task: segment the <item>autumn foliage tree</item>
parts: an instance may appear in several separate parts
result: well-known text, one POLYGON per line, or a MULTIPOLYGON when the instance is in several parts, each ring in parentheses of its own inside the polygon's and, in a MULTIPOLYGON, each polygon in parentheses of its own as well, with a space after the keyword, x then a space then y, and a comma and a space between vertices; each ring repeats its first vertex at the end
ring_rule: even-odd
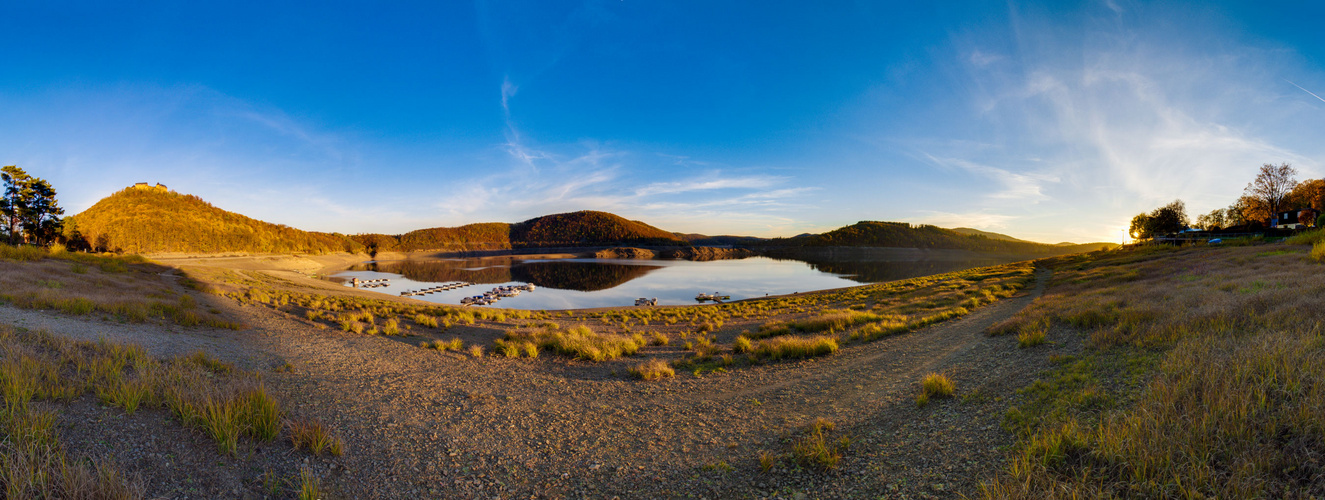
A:
POLYGON ((1279 165, 1263 164, 1254 181, 1246 186, 1243 197, 1247 202, 1248 211, 1244 211, 1244 217, 1250 220, 1267 221, 1285 208, 1290 195, 1299 184, 1295 178, 1298 171, 1286 162, 1279 165))

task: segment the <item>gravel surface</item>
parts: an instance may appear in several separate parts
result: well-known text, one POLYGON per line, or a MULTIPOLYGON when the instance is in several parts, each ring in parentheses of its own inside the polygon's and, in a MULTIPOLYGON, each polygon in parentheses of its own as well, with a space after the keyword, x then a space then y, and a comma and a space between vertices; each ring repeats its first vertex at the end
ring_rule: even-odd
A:
POLYGON ((639 359, 589 364, 546 355, 538 359, 473 358, 423 349, 396 340, 317 329, 307 322, 264 307, 216 303, 249 327, 242 331, 117 323, 0 306, 0 321, 77 338, 137 342, 161 357, 201 350, 262 374, 290 414, 324 420, 344 436, 347 450, 343 458, 311 457, 284 444, 247 445, 238 458, 221 457, 208 440, 151 409, 130 417, 85 400, 72 404, 63 418, 62 435, 72 454, 115 456, 128 470, 143 475, 150 496, 170 498, 265 497, 264 474, 292 478, 300 466, 311 466, 332 498, 947 498, 976 493, 979 482, 1000 472, 1011 437, 999 425, 1017 390, 1048 366, 1048 356, 1077 348, 1063 339, 1035 349, 1017 349, 1015 337, 985 337, 985 328, 1014 314, 1042 293, 1049 272, 1040 270, 1034 290, 978 309, 967 316, 905 334, 843 349, 832 357, 756 366, 654 382, 627 380, 625 367, 639 359), (799 467, 786 460, 765 473, 755 456, 761 452, 787 454, 803 426, 821 416, 837 424, 834 435, 852 439, 837 468, 827 471, 799 467), (956 382, 957 395, 919 408, 914 404, 920 378, 930 371, 947 373, 956 382), (292 371, 273 371, 289 362, 292 371))

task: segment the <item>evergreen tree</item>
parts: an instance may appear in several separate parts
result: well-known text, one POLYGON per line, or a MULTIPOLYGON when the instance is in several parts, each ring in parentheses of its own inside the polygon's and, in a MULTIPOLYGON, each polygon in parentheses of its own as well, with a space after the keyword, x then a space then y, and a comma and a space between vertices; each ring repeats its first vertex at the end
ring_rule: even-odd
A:
POLYGON ((54 188, 45 180, 31 176, 16 166, 6 166, 0 169, 0 181, 4 186, 3 196, 0 200, 0 227, 11 244, 26 242, 45 245, 51 243, 62 231, 64 210, 59 207, 54 188))

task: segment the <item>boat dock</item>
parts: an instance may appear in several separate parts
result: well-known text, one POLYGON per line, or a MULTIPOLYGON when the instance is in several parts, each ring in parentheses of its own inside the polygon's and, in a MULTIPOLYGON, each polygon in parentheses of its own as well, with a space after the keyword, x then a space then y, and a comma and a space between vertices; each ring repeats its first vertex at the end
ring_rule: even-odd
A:
POLYGON ((404 297, 425 295, 447 291, 473 285, 473 283, 465 282, 454 282, 438 286, 423 289, 413 290, 408 290, 400 292, 400 296, 406 296, 404 297))

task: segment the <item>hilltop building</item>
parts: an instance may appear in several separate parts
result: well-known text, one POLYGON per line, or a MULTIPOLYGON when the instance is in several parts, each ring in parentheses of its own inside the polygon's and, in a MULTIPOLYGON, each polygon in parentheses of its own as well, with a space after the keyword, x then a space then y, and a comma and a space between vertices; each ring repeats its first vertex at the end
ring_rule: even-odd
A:
POLYGON ((150 185, 145 182, 138 182, 129 188, 136 189, 141 189, 154 190, 164 192, 168 191, 168 188, 164 184, 158 183, 154 186, 150 185))

